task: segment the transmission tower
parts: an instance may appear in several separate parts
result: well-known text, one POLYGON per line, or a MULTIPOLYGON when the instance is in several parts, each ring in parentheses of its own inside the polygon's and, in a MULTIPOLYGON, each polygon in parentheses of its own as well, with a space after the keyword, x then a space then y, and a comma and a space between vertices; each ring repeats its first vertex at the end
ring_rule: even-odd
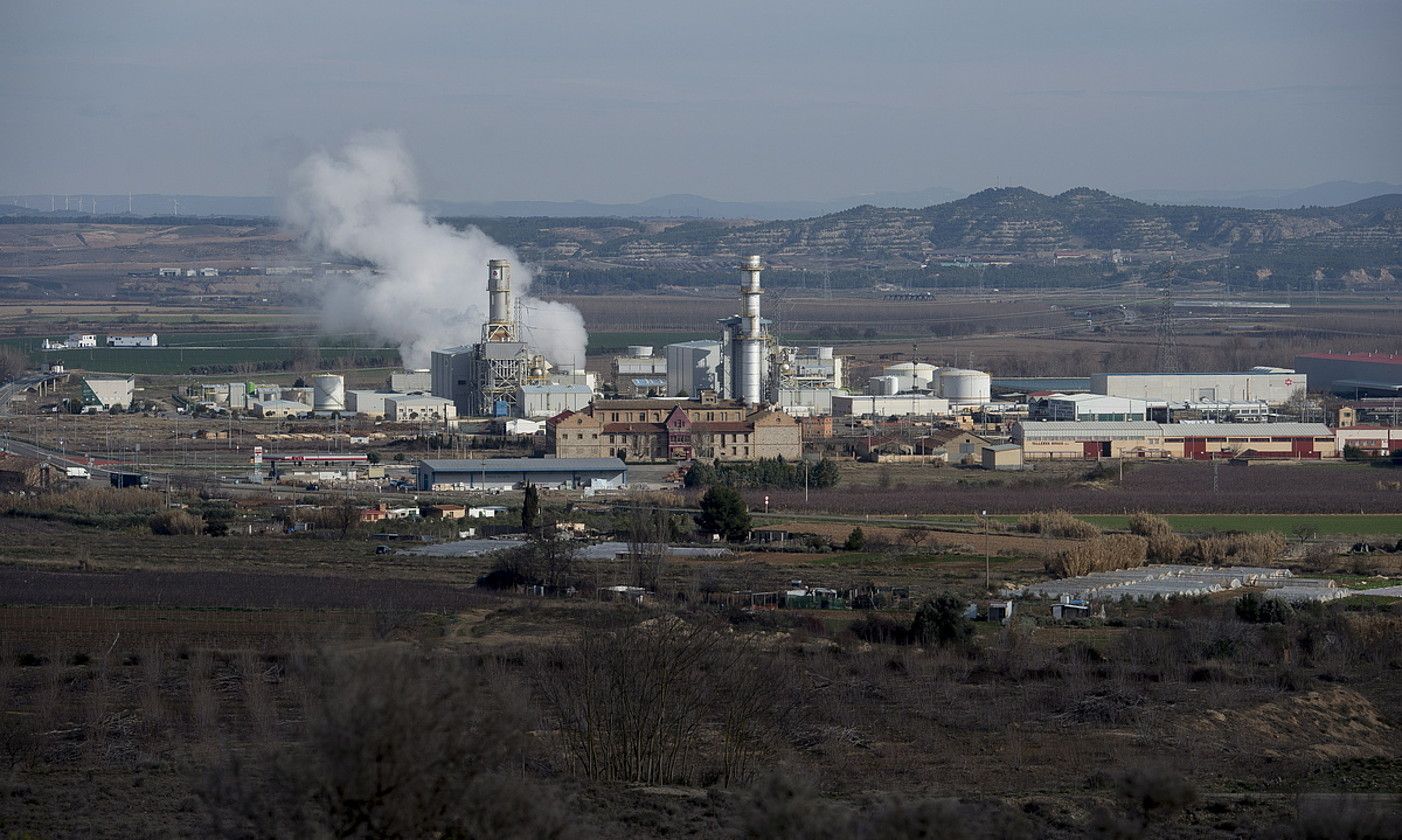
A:
POLYGON ((1174 274, 1171 272, 1165 279, 1161 290, 1162 294, 1160 310, 1157 326, 1157 341, 1154 365, 1156 372, 1165 373, 1176 373, 1182 369, 1177 344, 1177 334, 1174 316, 1173 286, 1174 274))

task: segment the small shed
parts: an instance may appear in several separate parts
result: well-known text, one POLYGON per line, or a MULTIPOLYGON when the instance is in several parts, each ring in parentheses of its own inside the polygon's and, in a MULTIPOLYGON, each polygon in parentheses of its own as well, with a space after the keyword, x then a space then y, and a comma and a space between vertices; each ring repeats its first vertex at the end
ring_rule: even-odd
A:
POLYGON ((1051 609, 1053 620, 1068 620, 1085 619, 1090 617, 1090 604, 1083 600, 1064 599, 1052 605, 1051 609))
POLYGON ((1015 444, 996 444, 981 447, 981 465, 984 469, 995 470, 1021 470, 1023 466, 1023 452, 1021 447, 1015 444))
POLYGON ((1006 624, 1012 617, 1014 610, 1014 602, 1008 600, 1006 601, 993 601, 988 603, 987 610, 987 620, 991 622, 998 622, 1006 624))

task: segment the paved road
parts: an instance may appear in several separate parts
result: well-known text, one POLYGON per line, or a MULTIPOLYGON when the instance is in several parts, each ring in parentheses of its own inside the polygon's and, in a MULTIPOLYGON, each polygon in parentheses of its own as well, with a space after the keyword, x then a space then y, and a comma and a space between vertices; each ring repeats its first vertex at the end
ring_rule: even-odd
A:
POLYGON ((51 374, 32 373, 22 376, 10 382, 0 386, 0 415, 9 415, 12 400, 27 389, 40 383, 57 377, 51 374))

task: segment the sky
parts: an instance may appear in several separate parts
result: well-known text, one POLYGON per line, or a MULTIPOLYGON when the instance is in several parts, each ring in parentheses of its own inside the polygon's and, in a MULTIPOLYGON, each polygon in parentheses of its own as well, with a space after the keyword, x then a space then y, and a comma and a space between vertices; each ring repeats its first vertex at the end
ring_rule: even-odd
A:
POLYGON ((1084 184, 1113 191, 1293 188, 1336 179, 1402 182, 1402 2, 1259 0, 1083 0, 767 2, 756 0, 538 2, 246 0, 160 2, 1 0, 0 16, 0 193, 85 193, 284 194, 294 165, 319 148, 336 148, 361 131, 394 131, 415 159, 425 195, 450 201, 549 200, 633 201, 676 192, 737 201, 826 199, 881 191, 1021 185, 1049 193, 1084 184))

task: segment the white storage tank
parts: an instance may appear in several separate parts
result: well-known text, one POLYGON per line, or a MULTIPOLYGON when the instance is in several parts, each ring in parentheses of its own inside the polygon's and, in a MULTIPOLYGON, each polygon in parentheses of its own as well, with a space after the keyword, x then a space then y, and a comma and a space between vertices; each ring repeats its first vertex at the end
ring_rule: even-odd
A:
POLYGON ((936 366, 928 363, 917 362, 913 364, 913 373, 914 387, 917 389, 930 389, 936 386, 935 382, 936 366))
POLYGON ((936 366, 927 363, 915 362, 901 362, 886 366, 883 370, 883 375, 899 377, 900 381, 901 391, 909 391, 930 389, 934 387, 936 366))
POLYGON ((939 394, 949 401, 952 406, 977 406, 987 404, 991 398, 991 378, 989 374, 981 371, 956 368, 946 368, 941 370, 939 380, 939 394))
POLYGON ((313 377, 313 410, 319 412, 339 412, 345 410, 345 385, 343 376, 335 374, 320 374, 313 377))
POLYGON ((898 394, 903 390, 900 376, 894 374, 869 378, 868 393, 877 396, 890 396, 898 394))

